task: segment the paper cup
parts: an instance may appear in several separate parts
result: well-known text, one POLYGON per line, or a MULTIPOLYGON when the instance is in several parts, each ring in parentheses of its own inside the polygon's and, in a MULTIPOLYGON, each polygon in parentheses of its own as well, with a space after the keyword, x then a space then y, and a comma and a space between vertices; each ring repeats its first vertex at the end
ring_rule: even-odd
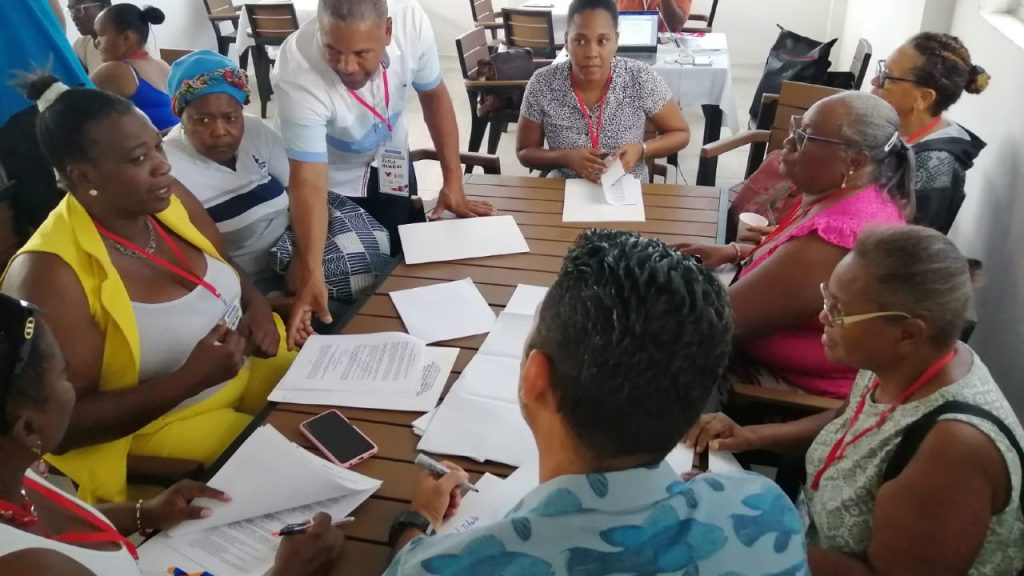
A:
POLYGON ((762 227, 768 225, 768 220, 759 214, 751 212, 744 212, 739 215, 738 220, 738 237, 742 238, 755 233, 750 231, 750 227, 762 227))

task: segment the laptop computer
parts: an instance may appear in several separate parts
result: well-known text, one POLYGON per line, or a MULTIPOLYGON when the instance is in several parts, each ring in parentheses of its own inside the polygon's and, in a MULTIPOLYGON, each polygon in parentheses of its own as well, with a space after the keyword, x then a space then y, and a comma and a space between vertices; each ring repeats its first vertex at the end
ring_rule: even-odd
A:
POLYGON ((658 11, 625 11, 619 13, 619 44, 617 55, 634 59, 653 65, 657 62, 658 35, 660 15, 658 11))

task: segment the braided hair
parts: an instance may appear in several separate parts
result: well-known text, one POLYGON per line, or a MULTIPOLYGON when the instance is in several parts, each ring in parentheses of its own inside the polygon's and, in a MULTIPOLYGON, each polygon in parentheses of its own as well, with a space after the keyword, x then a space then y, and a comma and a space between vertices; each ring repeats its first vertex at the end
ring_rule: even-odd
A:
POLYGON ((934 116, 939 116, 956 102, 964 91, 970 94, 978 94, 986 89, 991 77, 981 66, 972 63, 970 53, 960 39, 952 35, 932 32, 922 32, 910 39, 909 43, 921 58, 921 62, 911 73, 913 79, 921 85, 934 91, 936 96, 930 111, 934 116))

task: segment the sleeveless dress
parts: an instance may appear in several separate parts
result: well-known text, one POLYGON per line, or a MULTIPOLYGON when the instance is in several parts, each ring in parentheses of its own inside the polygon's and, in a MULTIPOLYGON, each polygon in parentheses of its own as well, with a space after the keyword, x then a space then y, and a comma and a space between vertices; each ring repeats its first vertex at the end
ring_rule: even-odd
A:
MULTIPOLYGON (((822 477, 818 490, 804 489, 801 498, 807 505, 809 524, 807 532, 807 544, 856 556, 865 556, 871 539, 874 505, 885 467, 908 425, 936 407, 950 400, 958 400, 984 408, 1002 420, 1015 434, 1019 442, 1024 443, 1024 430, 1009 404, 980 358, 974 353, 973 366, 961 380, 919 400, 902 405, 890 414, 883 426, 848 447, 843 458, 837 460, 822 477)), ((1024 565, 1024 521, 1020 505, 1022 481, 1021 462, 1005 436, 991 422, 968 415, 947 413, 939 420, 955 420, 968 423, 986 434, 998 448, 1004 459, 1011 478, 1011 489, 1008 507, 991 519, 987 535, 969 575, 977 576, 1017 574, 1024 565)), ((845 412, 825 427, 813 442, 806 455, 807 478, 813 478, 823 464, 830 449, 847 428, 859 399, 876 376, 863 370, 858 376, 851 392, 851 401, 845 412)), ((876 403, 869 397, 854 429, 849 432, 848 439, 873 423, 888 405, 876 403)))
MULTIPOLYGON (((826 357, 821 341, 823 329, 816 313, 796 327, 744 343, 739 346, 747 356, 786 382, 812 394, 845 399, 856 375, 855 369, 834 363, 826 357)), ((778 241, 765 249, 755 252, 753 260, 741 270, 738 282, 755 270, 788 241, 813 234, 826 242, 848 250, 852 249, 862 230, 873 225, 901 225, 904 220, 897 205, 877 186, 870 186, 823 209, 782 233, 778 241)))
POLYGON ((130 98, 133 103, 139 109, 151 120, 158 131, 165 131, 179 124, 179 120, 172 112, 170 96, 157 88, 141 77, 134 67, 126 63, 131 70, 137 82, 137 90, 130 98))
MULTIPOLYGON (((128 550, 123 547, 115 551, 108 551, 92 549, 61 542, 27 532, 0 522, 0 556, 27 549, 46 549, 58 552, 81 564, 97 575, 137 576, 141 573, 136 562, 128 550)), ((78 506, 104 522, 110 524, 99 511, 85 503, 68 496, 78 506)), ((30 470, 25 473, 27 477, 48 488, 58 490, 35 473, 30 470)))

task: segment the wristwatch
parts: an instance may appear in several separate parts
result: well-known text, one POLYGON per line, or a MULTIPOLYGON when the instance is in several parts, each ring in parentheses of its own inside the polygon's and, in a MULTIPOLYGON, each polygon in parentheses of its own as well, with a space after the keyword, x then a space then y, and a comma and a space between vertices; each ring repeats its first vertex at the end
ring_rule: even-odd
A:
POLYGON ((392 523, 389 531, 388 542, 390 546, 394 547, 404 532, 412 527, 427 535, 432 523, 420 513, 410 510, 399 514, 392 523))

